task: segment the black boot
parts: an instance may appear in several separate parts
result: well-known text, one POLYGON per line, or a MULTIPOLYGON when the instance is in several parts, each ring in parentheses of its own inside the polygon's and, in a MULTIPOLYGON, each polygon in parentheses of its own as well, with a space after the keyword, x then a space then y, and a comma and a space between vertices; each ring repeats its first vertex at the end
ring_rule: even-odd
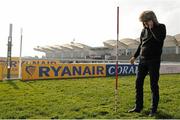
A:
POLYGON ((136 108, 136 107, 132 109, 127 112, 130 113, 135 112, 140 113, 142 109, 138 108, 136 108))
POLYGON ((157 111, 156 109, 151 109, 149 115, 149 117, 152 117, 156 115, 157 111))

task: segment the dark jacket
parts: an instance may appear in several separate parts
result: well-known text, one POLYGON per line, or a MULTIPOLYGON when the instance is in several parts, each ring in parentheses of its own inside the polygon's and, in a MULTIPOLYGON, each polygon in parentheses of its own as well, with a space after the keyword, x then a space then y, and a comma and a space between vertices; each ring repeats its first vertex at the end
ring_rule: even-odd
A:
POLYGON ((159 60, 161 59, 162 49, 165 37, 166 37, 166 28, 164 24, 157 24, 159 25, 155 25, 152 29, 146 28, 143 29, 141 33, 140 39, 140 43, 137 50, 134 55, 135 59, 136 58, 140 55, 140 58, 144 60, 159 60))

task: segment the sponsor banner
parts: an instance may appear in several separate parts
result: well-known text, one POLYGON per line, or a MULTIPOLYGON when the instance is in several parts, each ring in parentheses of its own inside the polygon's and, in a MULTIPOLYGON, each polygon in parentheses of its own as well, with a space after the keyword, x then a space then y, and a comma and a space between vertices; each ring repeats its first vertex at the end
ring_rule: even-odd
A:
POLYGON ((160 68, 160 74, 164 74, 173 73, 180 73, 180 65, 174 65, 176 64, 172 65, 162 64, 160 68))
MULTIPOLYGON (((137 65, 123 64, 119 64, 118 67, 118 75, 132 75, 137 73, 138 67, 137 65)), ((116 65, 114 64, 107 64, 106 67, 106 76, 115 76, 116 74, 116 65)))
MULTIPOLYGON (((61 63, 57 60, 31 60, 23 59, 22 62, 22 64, 34 64, 32 65, 36 64, 34 65, 40 64, 38 65, 42 64, 40 65, 48 64, 52 64, 50 65, 54 64, 58 64, 61 63)), ((14 77, 18 77, 19 71, 19 57, 12 57, 11 66, 12 64, 11 71, 11 76, 14 77)), ((3 76, 6 76, 7 72, 7 65, 6 65, 5 66, 5 67, 3 71, 3 76)), ((6 58, 0 58, 0 63, 5 63, 6 64, 6 60, 6 58)))
POLYGON ((57 79, 64 78, 73 78, 90 77, 95 77, 106 76, 106 65, 104 64, 59 64, 49 65, 45 64, 47 65, 23 65, 22 70, 22 79, 25 80, 43 79, 52 79, 59 78, 57 79))

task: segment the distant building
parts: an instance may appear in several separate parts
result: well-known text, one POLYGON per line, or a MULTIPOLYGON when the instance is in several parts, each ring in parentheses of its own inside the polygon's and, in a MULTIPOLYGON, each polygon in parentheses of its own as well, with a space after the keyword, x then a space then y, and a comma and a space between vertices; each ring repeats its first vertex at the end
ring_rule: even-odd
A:
MULTIPOLYGON (((38 46, 37 47, 33 49, 40 52, 43 52, 47 55, 44 57, 54 59, 114 59, 116 55, 116 47, 117 41, 115 40, 107 40, 103 42, 104 46, 100 47, 90 47, 90 46, 79 43, 71 42, 70 44, 58 45, 50 46, 46 46, 42 47, 38 46)), ((127 38, 125 38, 118 41, 118 53, 119 59, 128 59, 133 55, 137 48, 139 44, 139 38, 135 39, 127 38)), ((163 56, 165 56, 166 57, 162 59, 164 60, 168 60, 168 55, 174 55, 175 57, 180 56, 180 34, 178 34, 174 36, 167 35, 164 42, 163 52, 163 56)))

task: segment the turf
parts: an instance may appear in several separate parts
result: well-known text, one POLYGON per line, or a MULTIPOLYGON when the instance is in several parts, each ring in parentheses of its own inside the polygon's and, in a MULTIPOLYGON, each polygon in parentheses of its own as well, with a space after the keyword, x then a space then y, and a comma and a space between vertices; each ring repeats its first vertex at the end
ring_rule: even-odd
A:
MULTIPOLYGON (((152 118, 148 116, 151 100, 151 95, 149 81, 149 77, 146 77, 144 87, 144 110, 140 113, 127 113, 128 109, 130 109, 134 106, 135 86, 135 76, 119 76, 118 102, 117 109, 116 113, 114 109, 115 105, 114 89, 115 83, 115 78, 113 77, 90 78, 76 79, 49 80, 32 81, 24 82, 18 80, 16 81, 6 81, 0 82, 0 119, 15 119, 34 118, 41 119, 81 119, 108 119, 129 118, 127 119, 136 118, 152 118)), ((171 118, 175 119, 180 117, 180 74, 173 74, 171 75, 161 75, 159 83, 160 89, 160 101, 159 105, 158 114, 154 118, 164 119, 171 118)))

